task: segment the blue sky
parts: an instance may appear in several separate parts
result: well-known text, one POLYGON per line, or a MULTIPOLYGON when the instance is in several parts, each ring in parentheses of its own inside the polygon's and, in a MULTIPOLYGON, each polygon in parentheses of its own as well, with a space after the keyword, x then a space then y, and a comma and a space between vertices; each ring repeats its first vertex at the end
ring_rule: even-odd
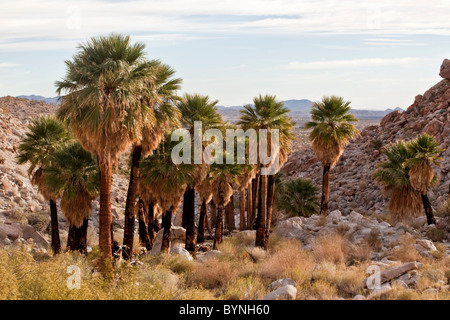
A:
POLYGON ((207 94, 225 106, 247 104, 259 93, 276 94, 279 99, 306 99, 317 100, 327 94, 341 95, 352 101, 353 108, 367 109, 406 108, 413 102, 415 95, 420 94, 439 81, 439 68, 443 59, 450 57, 450 0, 435 1, 409 0, 386 1, 276 0, 208 0, 132 0, 128 1, 86 0, 18 0, 2 3, 0 14, 0 96, 28 94, 55 96, 54 82, 65 76, 64 60, 71 58, 78 43, 91 37, 115 32, 128 33, 134 40, 146 43, 148 58, 158 58, 174 67, 178 76, 183 78, 183 92, 207 94))

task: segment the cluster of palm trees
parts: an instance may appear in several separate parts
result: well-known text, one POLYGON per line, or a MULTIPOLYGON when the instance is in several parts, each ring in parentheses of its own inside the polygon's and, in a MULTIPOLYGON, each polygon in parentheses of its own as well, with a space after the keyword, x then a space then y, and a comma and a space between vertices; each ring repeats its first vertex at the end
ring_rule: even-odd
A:
POLYGON ((18 151, 18 163, 29 163, 29 173, 33 184, 37 186, 39 191, 50 203, 51 219, 51 244, 54 253, 61 253, 56 200, 60 199, 60 208, 70 224, 67 247, 71 250, 78 250, 86 253, 87 245, 87 234, 88 220, 92 205, 92 201, 96 198, 99 192, 99 174, 96 160, 91 154, 83 149, 79 142, 75 140, 62 123, 53 117, 42 117, 34 121, 29 126, 29 130, 19 146, 18 151))
POLYGON ((424 210, 426 215, 428 224, 432 224, 436 223, 430 201, 427 194, 430 187, 437 183, 437 179, 434 173, 434 166, 439 166, 441 160, 440 155, 444 150, 439 149, 439 145, 431 135, 425 133, 418 135, 415 139, 406 142, 402 140, 392 143, 384 147, 383 152, 387 159, 378 164, 376 170, 373 174, 373 178, 389 193, 390 197, 388 208, 389 212, 394 219, 401 220, 419 216, 424 210))
MULTIPOLYGON (((239 192, 240 230, 256 229, 256 245, 266 249, 271 227, 277 172, 286 161, 294 135, 294 124, 286 107, 272 95, 258 96, 240 111, 240 118, 236 125, 225 124, 217 108, 217 101, 198 94, 176 95, 182 83, 171 67, 158 60, 148 60, 144 53, 145 46, 141 43, 132 44, 128 35, 113 34, 109 36, 94 38, 80 45, 72 60, 66 61, 67 73, 63 80, 56 82, 57 92, 63 99, 56 118, 43 117, 33 122, 19 148, 19 163, 30 163, 29 173, 33 182, 50 203, 51 212, 52 246, 55 253, 61 252, 58 227, 56 201, 61 198, 60 207, 70 224, 68 248, 85 252, 88 221, 93 199, 100 196, 99 229, 100 268, 106 276, 112 276, 113 248, 111 193, 113 167, 122 153, 130 149, 130 177, 124 213, 125 219, 122 256, 130 260, 133 254, 136 216, 138 218, 140 242, 149 250, 154 246, 155 232, 164 227, 161 252, 170 252, 172 217, 183 200, 182 225, 186 230, 185 248, 195 256, 196 243, 205 242, 205 231, 211 222, 214 227, 214 248, 223 241, 223 219, 228 211, 229 223, 234 226, 234 192, 239 192), (192 150, 196 147, 195 135, 214 128, 224 133, 227 128, 238 128, 245 130, 266 130, 268 139, 276 131, 279 135, 279 146, 276 159, 280 162, 263 163, 258 155, 256 164, 249 162, 250 138, 245 140, 246 160, 243 164, 205 161, 174 163, 172 153, 177 152, 180 141, 172 141, 172 133, 180 127, 190 133, 192 150), (195 201, 197 191, 201 207, 196 229, 195 201), (201 121, 203 132, 195 132, 195 121, 201 121), (208 205, 211 200, 215 208, 209 220, 208 205), (159 213, 162 217, 161 227, 158 221, 159 213), (263 171, 273 169, 269 176, 263 171)), ((315 154, 323 166, 322 197, 320 203, 320 213, 326 215, 328 211, 330 170, 335 166, 349 141, 359 134, 351 123, 358 120, 350 114, 350 103, 341 97, 329 96, 312 105, 311 121, 306 124, 315 154)), ((431 208, 426 193, 433 179, 431 166, 437 163, 439 150, 429 136, 424 135, 406 146, 402 141, 385 149, 390 163, 381 166, 376 178, 406 202, 416 201, 421 195, 428 216, 431 208)), ((293 185, 284 186, 288 191, 297 188, 312 188, 312 185, 293 185)), ((257 135, 257 147, 271 149, 269 145, 261 143, 264 137, 257 135)), ((208 146, 202 138, 200 148, 204 151, 208 146)), ((296 204, 292 195, 283 200, 296 204)), ((317 204, 306 209, 308 214, 312 213, 317 204)), ((227 158, 229 154, 225 153, 211 156, 227 158)))
MULTIPOLYGON (((189 131, 194 136, 194 121, 201 121, 203 130, 214 128, 223 131, 234 126, 224 122, 214 101, 207 96, 185 94, 181 97, 177 95, 182 80, 174 76, 174 70, 160 61, 146 59, 144 52, 145 46, 141 43, 132 44, 128 35, 113 34, 109 36, 93 38, 79 46, 71 61, 66 61, 67 73, 63 80, 56 82, 57 92, 63 97, 56 118, 43 117, 29 125, 29 132, 19 148, 19 163, 31 163, 29 172, 33 182, 50 202, 52 214, 52 245, 56 254, 61 251, 57 220, 56 201, 61 198, 60 207, 70 224, 68 249, 86 251, 87 222, 93 199, 100 196, 99 223, 99 248, 101 253, 100 266, 105 275, 111 275, 113 255, 112 241, 111 186, 113 167, 122 153, 130 149, 130 177, 125 208, 125 223, 122 255, 126 259, 132 258, 136 214, 138 218, 140 240, 148 249, 152 248, 158 225, 158 213, 162 214, 163 239, 161 251, 169 252, 172 217, 183 199, 183 225, 186 229, 186 249, 195 254, 195 243, 205 241, 205 229, 208 225, 208 202, 212 201, 216 209, 211 220, 214 225, 214 247, 221 243, 223 235, 223 218, 226 207, 234 206, 232 198, 235 188, 240 194, 240 229, 257 229, 256 245, 266 247, 269 234, 275 183, 274 178, 261 173, 259 158, 257 164, 250 164, 247 159, 245 164, 197 163, 173 163, 171 155, 178 142, 171 139, 171 132, 180 127, 189 131), (201 207, 196 238, 195 203, 196 190, 201 200, 201 207)), ((269 136, 274 129, 280 134, 279 164, 269 163, 264 166, 279 168, 286 161, 292 139, 294 122, 288 115, 289 111, 275 96, 260 96, 242 110, 238 125, 243 129, 267 129, 269 136)), ((202 151, 206 148, 206 143, 202 142, 202 151)), ((229 211, 234 218, 234 207, 229 211)), ((249 142, 247 138, 246 147, 248 153, 249 142)))

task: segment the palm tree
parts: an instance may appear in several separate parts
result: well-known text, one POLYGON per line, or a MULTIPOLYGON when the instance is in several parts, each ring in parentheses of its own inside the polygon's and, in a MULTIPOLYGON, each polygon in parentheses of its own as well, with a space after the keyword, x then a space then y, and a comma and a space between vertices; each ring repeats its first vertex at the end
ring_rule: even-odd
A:
POLYGON ((30 163, 28 171, 32 183, 37 186, 39 191, 50 204, 51 224, 51 240, 53 252, 56 254, 61 252, 56 201, 57 196, 49 190, 45 183, 46 171, 53 166, 52 159, 52 155, 71 139, 70 135, 67 131, 62 123, 52 117, 41 117, 37 120, 34 120, 28 127, 28 131, 25 138, 21 142, 18 149, 18 155, 17 160, 19 164, 30 163))
POLYGON ((172 150, 179 143, 176 141, 171 141, 170 135, 166 134, 164 140, 153 154, 142 160, 140 170, 140 194, 142 199, 147 206, 156 203, 161 207, 163 213, 162 226, 164 228, 161 252, 169 253, 170 247, 170 234, 173 214, 177 209, 181 202, 181 198, 186 190, 187 185, 194 182, 195 169, 192 164, 175 164, 171 157, 172 150))
POLYGON ((62 99, 62 103, 57 116, 66 122, 85 149, 96 155, 99 163, 100 180, 99 246, 101 253, 100 263, 104 276, 112 276, 112 258, 111 225, 112 219, 110 198, 111 190, 112 166, 118 155, 127 149, 137 138, 141 132, 140 128, 152 110, 144 101, 143 97, 153 96, 155 84, 152 78, 154 63, 145 59, 144 52, 145 45, 141 43, 131 44, 130 37, 118 34, 93 38, 78 47, 78 51, 73 57, 71 61, 66 61, 67 72, 64 80, 56 82, 57 94, 67 93, 62 99))
POLYGON ((319 189, 308 179, 298 178, 293 180, 282 182, 277 188, 277 195, 276 200, 277 208, 285 211, 291 216, 301 216, 308 217, 315 213, 319 212, 320 205, 319 196, 319 189))
MULTIPOLYGON (((265 128, 268 132, 268 138, 269 142, 266 144, 270 147, 271 135, 273 130, 278 130, 279 136, 280 147, 277 151, 279 156, 278 159, 285 162, 285 157, 282 153, 287 150, 290 140, 294 137, 292 132, 294 123, 288 115, 289 111, 281 101, 277 101, 276 96, 266 95, 264 96, 260 95, 253 99, 254 106, 246 105, 240 112, 241 114, 238 123, 244 130, 251 129, 260 130, 265 128)), ((259 181, 258 214, 256 218, 256 227, 257 231, 256 238, 256 246, 266 247, 267 243, 267 211, 268 178, 259 169, 259 176, 256 182, 253 186, 253 194, 259 181)), ((277 167, 272 163, 262 166, 258 154, 258 166, 267 168, 272 167, 277 167)), ((258 142, 258 151, 261 145, 261 141, 258 142)), ((273 160, 276 155, 271 155, 273 160)))
POLYGON ((61 199, 60 207, 62 212, 67 219, 70 225, 68 242, 67 246, 69 250, 77 250, 86 253, 87 245, 86 237, 89 215, 92 208, 92 201, 98 196, 99 190, 99 178, 97 162, 90 153, 83 149, 79 142, 74 142, 63 147, 52 155, 52 161, 53 165, 46 170, 45 179, 45 183, 48 189, 54 194, 60 195, 61 199))
POLYGON ((409 173, 411 186, 417 191, 420 192, 422 201, 427 218, 428 225, 436 223, 430 201, 427 194, 429 189, 436 180, 433 169, 433 165, 440 166, 440 162, 442 159, 439 155, 445 150, 439 149, 439 145, 432 136, 425 133, 419 136, 408 144, 407 146, 409 150, 413 155, 413 157, 406 160, 406 165, 410 168, 409 173))
POLYGON ((406 161, 414 157, 414 154, 408 148, 407 144, 403 141, 398 141, 388 145, 382 150, 387 159, 377 164, 377 169, 373 172, 373 177, 376 182, 381 185, 390 196, 388 208, 390 214, 394 220, 402 220, 407 218, 419 216, 421 211, 421 199, 420 194, 412 187, 410 179, 410 168, 406 165, 406 161))
MULTIPOLYGON (((223 120, 216 106, 218 102, 217 100, 212 100, 207 96, 196 94, 185 94, 182 99, 178 102, 178 108, 181 114, 181 126, 189 131, 192 138, 198 133, 194 132, 194 126, 195 122, 200 122, 202 126, 202 138, 205 131, 212 128, 216 128, 223 125, 223 120)), ((199 184, 205 179, 208 169, 208 165, 204 162, 200 164, 195 165, 196 171, 196 177, 192 184, 188 185, 183 200, 183 214, 182 225, 186 230, 186 234, 185 249, 191 252, 195 252, 195 185, 199 184)), ((192 142, 193 148, 195 148, 193 140, 192 142)), ((202 150, 204 148, 202 140, 202 150)))
POLYGON ((324 96, 321 101, 313 103, 311 111, 311 121, 307 122, 305 126, 306 129, 312 129, 309 137, 311 141, 314 152, 318 160, 322 163, 323 169, 323 175, 322 192, 320 214, 327 215, 329 207, 329 196, 330 170, 335 166, 349 141, 358 135, 358 131, 351 122, 359 121, 353 115, 349 114, 350 110, 350 101, 345 101, 344 98, 335 96, 324 96))
MULTIPOLYGON (((132 158, 130 172, 130 177, 124 214, 125 218, 123 246, 122 254, 124 259, 131 259, 134 239, 136 203, 136 199, 138 190, 139 174, 139 168, 142 157, 149 155, 159 144, 164 135, 165 131, 178 124, 179 113, 175 106, 178 97, 176 92, 180 89, 181 79, 177 78, 173 78, 175 72, 170 66, 163 64, 159 61, 152 61, 154 65, 152 74, 152 78, 155 83, 154 94, 142 97, 144 103, 151 107, 151 112, 141 125, 141 131, 140 136, 133 145, 132 150, 132 158)), ((151 247, 150 243, 150 238, 147 239, 143 230, 146 228, 144 221, 139 218, 140 232, 144 238, 144 243, 147 248, 151 247)))

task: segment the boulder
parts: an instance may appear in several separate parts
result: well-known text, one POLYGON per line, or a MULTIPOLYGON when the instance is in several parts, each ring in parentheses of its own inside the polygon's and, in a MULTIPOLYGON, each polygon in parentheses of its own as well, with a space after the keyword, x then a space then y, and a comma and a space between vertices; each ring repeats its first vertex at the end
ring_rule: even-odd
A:
POLYGON ((286 286, 281 287, 276 290, 269 293, 262 298, 262 300, 295 300, 297 294, 297 290, 294 286, 290 285, 286 285, 286 286))
POLYGON ((185 259, 189 261, 193 261, 193 258, 190 253, 186 249, 179 247, 175 246, 172 246, 170 250, 170 253, 173 254, 178 255, 185 259))
POLYGON ((407 263, 384 270, 379 273, 379 278, 376 276, 372 276, 365 279, 363 284, 365 288, 369 287, 369 285, 373 285, 374 284, 369 284, 368 281, 374 279, 379 279, 379 284, 383 284, 389 281, 397 278, 411 270, 419 269, 421 267, 421 263, 418 263, 414 261, 415 262, 411 262, 407 263))
POLYGON ((432 241, 424 239, 420 239, 416 241, 417 245, 418 245, 422 247, 426 250, 431 251, 437 251, 437 249, 433 243, 432 241))
POLYGON ((327 217, 327 221, 335 222, 339 221, 342 217, 342 214, 340 210, 335 210, 331 212, 330 212, 327 217))
POLYGON ((203 261, 211 258, 215 258, 221 255, 222 253, 221 251, 217 250, 211 250, 204 253, 197 253, 197 261, 203 261))
POLYGON ((283 221, 280 221, 275 227, 272 232, 272 233, 282 237, 291 238, 299 238, 303 235, 302 221, 300 217, 294 217, 283 221))
POLYGON ((450 79, 450 60, 445 58, 440 68, 440 72, 439 74, 442 78, 449 79, 450 79))
POLYGON ((269 289, 272 291, 274 291, 280 288, 281 287, 288 286, 286 285, 296 286, 297 284, 295 281, 289 278, 283 278, 285 279, 280 279, 275 281, 270 284, 269 289))
POLYGON ((3 223, 4 224, 0 224, 0 238, 7 238, 13 241, 23 237, 23 233, 20 224, 16 223, 11 224, 7 224, 3 223))
POLYGON ((31 226, 27 224, 22 226, 23 237, 25 240, 32 239, 33 239, 35 243, 44 246, 48 246, 49 244, 46 239, 42 236, 31 226))
MULTIPOLYGON (((171 248, 175 246, 179 246, 183 245, 185 241, 186 231, 184 228, 172 225, 171 230, 171 248)), ((162 228, 156 235, 152 250, 151 249, 150 253, 155 254, 160 253, 164 229, 162 228)))

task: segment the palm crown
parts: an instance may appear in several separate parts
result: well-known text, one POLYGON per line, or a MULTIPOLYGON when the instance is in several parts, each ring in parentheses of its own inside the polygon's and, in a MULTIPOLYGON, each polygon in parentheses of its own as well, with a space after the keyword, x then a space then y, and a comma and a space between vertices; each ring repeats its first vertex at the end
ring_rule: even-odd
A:
POLYGON ((51 193, 44 183, 44 177, 45 171, 53 165, 53 154, 61 148, 66 143, 72 138, 62 123, 52 117, 41 117, 37 120, 34 120, 28 127, 29 130, 19 146, 17 160, 19 164, 29 163, 30 165, 28 172, 32 179, 33 184, 37 185, 41 193, 47 198, 51 198, 51 193))
POLYGON ((318 159, 325 165, 330 163, 332 168, 343 152, 343 147, 353 138, 359 133, 351 122, 359 121, 353 115, 349 114, 351 101, 345 101, 343 97, 329 96, 325 96, 322 100, 313 104, 311 111, 311 121, 307 122, 305 126, 306 129, 312 129, 310 136, 310 140, 312 141, 314 150, 318 159))
POLYGON ((53 166, 46 170, 46 175, 45 182, 47 186, 53 193, 61 196, 61 210, 71 224, 77 227, 81 226, 84 219, 88 218, 91 208, 91 204, 99 192, 99 175, 97 163, 89 152, 83 149, 79 143, 75 142, 67 145, 52 155, 53 166))

